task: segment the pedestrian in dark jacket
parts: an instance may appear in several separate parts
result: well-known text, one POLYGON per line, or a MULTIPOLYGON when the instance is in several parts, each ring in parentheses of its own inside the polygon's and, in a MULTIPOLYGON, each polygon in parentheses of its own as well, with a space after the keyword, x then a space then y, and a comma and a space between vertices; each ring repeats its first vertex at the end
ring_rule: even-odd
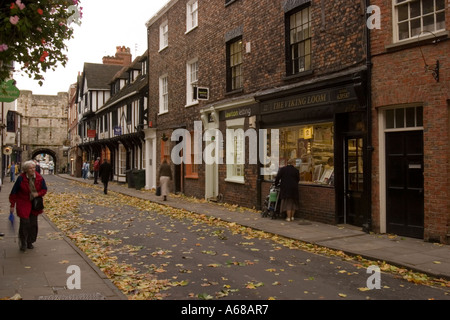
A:
POLYGON ((106 158, 100 166, 99 169, 99 175, 104 186, 104 194, 107 194, 108 183, 110 179, 112 171, 112 169, 111 165, 106 158))
POLYGON ((275 185, 280 185, 280 195, 281 203, 280 212, 286 211, 287 214, 286 221, 293 221, 295 212, 299 207, 299 201, 298 184, 300 180, 300 175, 298 169, 293 166, 295 159, 290 159, 287 166, 280 168, 277 174, 275 181, 275 185))
POLYGON ((40 210, 37 211, 32 209, 32 199, 39 196, 42 197, 47 193, 47 187, 44 179, 40 174, 36 172, 36 164, 32 161, 28 161, 23 164, 23 172, 18 177, 13 187, 9 196, 10 205, 10 211, 13 212, 15 207, 16 212, 20 219, 19 233, 20 245, 20 249, 25 252, 26 248, 33 249, 33 243, 36 241, 38 232, 38 215, 44 211, 40 210))
POLYGON ((167 160, 165 159, 164 159, 160 167, 159 172, 159 177, 161 190, 161 194, 165 202, 167 200, 167 196, 169 192, 169 181, 172 180, 172 174, 171 167, 167 160))

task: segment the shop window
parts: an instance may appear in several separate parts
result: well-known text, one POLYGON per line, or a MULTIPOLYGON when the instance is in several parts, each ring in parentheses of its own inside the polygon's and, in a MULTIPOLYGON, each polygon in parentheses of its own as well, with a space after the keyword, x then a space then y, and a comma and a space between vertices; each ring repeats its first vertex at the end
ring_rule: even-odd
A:
POLYGON ((396 34, 396 40, 399 41, 414 38, 421 35, 423 33, 435 32, 445 30, 445 0, 395 0, 396 26, 395 25, 396 34))
POLYGON ((227 176, 226 180, 231 182, 244 183, 244 174, 245 152, 245 134, 243 128, 243 119, 237 119, 233 120, 227 121, 226 146, 226 150, 227 176))
POLYGON ((291 14, 287 18, 286 23, 287 35, 286 35, 289 46, 287 53, 287 75, 293 75, 310 70, 311 68, 311 56, 312 52, 311 47, 312 40, 311 39, 311 11, 309 6, 304 9, 291 14))
POLYGON ((171 144, 170 140, 161 140, 161 151, 160 153, 161 157, 160 159, 162 163, 164 159, 169 160, 171 159, 171 144))
MULTIPOLYGON (((295 167, 300 171, 300 183, 311 184, 334 185, 334 148, 333 123, 323 123, 317 124, 277 128, 279 131, 279 167, 286 166, 289 159, 295 159, 295 167)), ((265 176, 265 180, 274 180, 277 173, 274 167, 270 175, 265 176)), ((271 154, 270 146, 272 141, 270 136, 267 140, 267 146, 268 154, 271 154)))
POLYGON ((195 143, 194 136, 194 132, 190 132, 190 137, 191 138, 186 140, 188 141, 190 140, 190 145, 186 145, 186 152, 190 158, 190 163, 185 163, 186 171, 185 177, 188 178, 198 178, 198 170, 199 164, 195 162, 195 155, 194 150, 195 152, 194 143, 195 143))

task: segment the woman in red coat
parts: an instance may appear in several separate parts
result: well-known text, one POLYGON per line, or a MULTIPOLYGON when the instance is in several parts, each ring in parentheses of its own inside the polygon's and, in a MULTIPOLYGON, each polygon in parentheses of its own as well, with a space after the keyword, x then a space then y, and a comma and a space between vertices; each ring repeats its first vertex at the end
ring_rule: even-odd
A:
POLYGON ((20 174, 13 187, 9 196, 9 200, 11 205, 10 211, 13 212, 16 207, 16 212, 20 219, 19 233, 20 245, 20 249, 23 251, 33 248, 33 243, 37 240, 38 226, 37 220, 39 215, 43 212, 42 210, 36 211, 32 209, 32 199, 39 196, 43 197, 47 192, 47 187, 44 179, 40 174, 35 171, 37 165, 32 161, 28 161, 23 164, 23 173, 20 174))

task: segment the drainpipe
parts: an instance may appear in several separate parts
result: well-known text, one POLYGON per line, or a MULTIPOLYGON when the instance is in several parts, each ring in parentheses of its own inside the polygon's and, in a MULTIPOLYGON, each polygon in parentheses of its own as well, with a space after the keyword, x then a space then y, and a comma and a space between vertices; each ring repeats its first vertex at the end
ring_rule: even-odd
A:
MULTIPOLYGON (((262 197, 261 193, 262 191, 262 181, 261 170, 263 167, 260 161, 258 161, 257 170, 257 182, 256 180, 257 186, 257 197, 256 210, 261 210, 262 208, 262 203, 261 205, 262 197)), ((259 134, 261 118, 261 115, 258 113, 256 116, 256 131, 258 134, 257 153, 257 157, 259 160, 260 150, 260 143, 259 138, 260 140, 259 134)))
MULTIPOLYGON (((371 82, 372 72, 371 50, 370 29, 366 26, 366 58, 367 76, 366 89, 367 87, 366 106, 367 110, 366 114, 367 140, 367 144, 366 161, 369 174, 367 176, 371 179, 364 179, 369 181, 366 182, 367 189, 368 201, 367 214, 368 214, 366 222, 363 226, 363 230, 366 232, 372 231, 372 178, 371 180, 372 172, 372 156, 374 149, 372 142, 372 119, 371 115, 372 107, 372 102, 371 98, 372 92, 371 82)), ((365 0, 365 16, 367 21, 368 16, 367 9, 370 5, 370 0, 365 0)))

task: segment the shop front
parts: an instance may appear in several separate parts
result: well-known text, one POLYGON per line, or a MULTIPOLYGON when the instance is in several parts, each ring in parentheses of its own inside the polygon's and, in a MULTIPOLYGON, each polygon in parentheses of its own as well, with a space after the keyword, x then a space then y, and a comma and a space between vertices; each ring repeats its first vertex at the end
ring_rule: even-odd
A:
MULTIPOLYGON (((260 94, 255 98, 260 102, 259 127, 270 132, 277 128, 279 155, 279 167, 285 166, 289 159, 294 159, 296 168, 300 171, 299 193, 300 209, 295 216, 310 220, 332 224, 345 223, 362 227, 370 221, 369 207, 370 193, 366 186, 369 182, 369 169, 366 164, 367 148, 367 116, 364 99, 359 96, 359 83, 354 81, 354 74, 334 80, 260 94)), ((259 201, 263 200, 275 178, 276 170, 267 170, 261 181, 261 194, 259 201)), ((271 154, 272 138, 269 134, 267 141, 268 154, 271 154)))

